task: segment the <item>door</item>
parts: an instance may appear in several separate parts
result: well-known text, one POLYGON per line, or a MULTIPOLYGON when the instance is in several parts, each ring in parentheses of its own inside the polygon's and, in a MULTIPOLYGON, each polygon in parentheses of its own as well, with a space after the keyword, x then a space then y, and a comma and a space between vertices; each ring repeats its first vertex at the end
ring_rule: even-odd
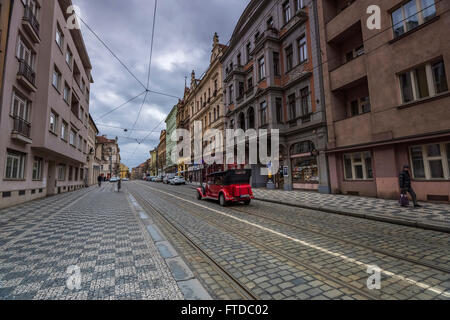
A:
POLYGON ((56 167, 55 162, 51 161, 50 160, 48 165, 48 169, 47 190, 47 195, 54 195, 56 192, 56 185, 57 181, 56 176, 56 167))

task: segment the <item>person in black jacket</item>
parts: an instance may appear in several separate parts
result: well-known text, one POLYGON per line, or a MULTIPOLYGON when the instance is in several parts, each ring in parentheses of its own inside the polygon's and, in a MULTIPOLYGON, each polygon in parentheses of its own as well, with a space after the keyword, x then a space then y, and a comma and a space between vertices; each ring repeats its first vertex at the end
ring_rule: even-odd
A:
POLYGON ((100 174, 97 179, 98 181, 98 186, 101 187, 101 184, 103 180, 103 178, 100 174))
POLYGON ((417 197, 411 185, 411 180, 410 169, 409 165, 405 165, 402 171, 399 176, 399 183, 402 195, 403 194, 407 194, 408 192, 411 196, 414 204, 414 207, 421 207, 417 202, 417 197))

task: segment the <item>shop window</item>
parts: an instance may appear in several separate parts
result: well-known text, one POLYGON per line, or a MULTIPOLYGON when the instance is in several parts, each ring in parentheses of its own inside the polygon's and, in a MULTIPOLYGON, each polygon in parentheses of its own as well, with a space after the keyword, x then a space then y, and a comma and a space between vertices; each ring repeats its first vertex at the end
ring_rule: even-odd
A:
POLYGON ((419 146, 410 147, 410 153, 413 171, 413 175, 415 179, 433 180, 434 179, 450 179, 450 143, 437 143, 419 146))
POLYGON ((345 176, 346 180, 368 180, 373 179, 372 158, 370 152, 357 152, 359 153, 345 154, 344 157, 344 166, 345 176))
POLYGON ((296 158, 292 160, 292 169, 293 167, 292 177, 293 183, 318 183, 319 179, 317 159, 315 156, 304 158, 296 158))

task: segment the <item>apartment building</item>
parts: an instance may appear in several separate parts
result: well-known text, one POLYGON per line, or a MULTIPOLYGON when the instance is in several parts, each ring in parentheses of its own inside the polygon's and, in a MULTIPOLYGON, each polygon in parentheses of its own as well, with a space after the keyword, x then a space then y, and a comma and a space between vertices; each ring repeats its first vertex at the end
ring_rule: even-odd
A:
POLYGON ((166 164, 166 130, 162 130, 160 134, 160 140, 159 144, 157 148, 158 152, 157 153, 158 158, 157 159, 158 170, 157 174, 162 176, 165 172, 166 164))
MULTIPOLYGON (((185 102, 185 106, 190 114, 189 119, 189 123, 191 138, 191 164, 188 169, 190 175, 192 175, 194 181, 200 181, 201 177, 207 173, 204 163, 196 163, 194 157, 194 122, 201 122, 202 138, 207 130, 214 129, 223 132, 225 125, 225 109, 223 101, 223 84, 222 77, 223 68, 220 60, 227 48, 225 45, 219 43, 219 37, 215 32, 213 39, 210 61, 208 68, 201 79, 196 79, 195 71, 192 72, 191 79, 191 84, 189 90, 189 94, 185 102)), ((215 163, 207 167, 210 172, 224 170, 223 164, 215 163)), ((212 137, 210 141, 202 143, 202 154, 206 155, 204 152, 209 145, 215 143, 215 137, 212 137)), ((224 133, 222 144, 226 143, 224 133)), ((209 157, 213 154, 206 152, 209 157)))
POLYGON ((165 121, 166 125, 166 168, 165 173, 176 173, 178 169, 177 163, 172 161, 172 151, 175 150, 176 152, 177 145, 177 141, 172 140, 172 134, 176 131, 177 109, 178 105, 175 105, 171 110, 168 115, 165 121))
MULTIPOLYGON (((190 115, 189 108, 187 107, 185 102, 189 93, 189 89, 185 83, 185 87, 183 99, 180 99, 177 105, 176 128, 179 129, 184 129, 188 131, 190 130, 190 115)), ((188 172, 189 168, 188 164, 190 163, 191 159, 191 155, 181 153, 180 151, 177 165, 178 167, 178 175, 181 175, 187 179, 188 179, 188 172)), ((153 153, 152 156, 153 159, 153 153)))
POLYGON ((337 193, 375 196, 385 198, 398 198, 399 192, 398 174, 406 163, 411 166, 413 178, 412 185, 420 200, 450 201, 450 94, 448 89, 450 61, 450 2, 437 0, 377 1, 381 9, 382 30, 369 30, 366 23, 368 6, 374 3, 369 0, 345 1, 321 0, 318 3, 321 28, 321 44, 324 63, 323 67, 329 139, 328 148, 332 192, 337 193))
MULTIPOLYGON (((317 19, 316 1, 302 0, 274 0, 270 1, 251 1, 237 23, 230 42, 230 46, 222 58, 226 109, 228 121, 227 127, 233 129, 269 129, 280 129, 280 156, 281 171, 274 177, 277 188, 288 190, 295 189, 314 190, 329 194, 329 184, 327 164, 325 151, 327 138, 326 128, 325 105, 322 93, 321 64, 319 52, 319 39, 317 19)), ((266 186, 267 177, 259 175, 262 165, 245 165, 253 170, 252 185, 257 187, 266 186)))
POLYGON ((120 172, 120 165, 121 161, 120 150, 118 143, 118 138, 112 139, 107 139, 106 135, 96 136, 96 155, 101 161, 101 167, 100 174, 109 180, 112 176, 118 177, 120 172))
MULTIPOLYGON (((67 10, 72 1, 65 0, 15 0, 10 2, 10 19, 6 42, 5 60, 1 93, 1 104, 0 125, 3 133, 0 138, 0 167, 2 171, 0 177, 0 202, 2 207, 49 195, 74 190, 84 186, 85 165, 87 152, 89 101, 90 85, 93 81, 91 75, 92 68, 80 30, 66 28, 67 10)), ((7 1, 2 1, 2 9, 7 1)))
POLYGON ((96 151, 95 153, 96 147, 96 138, 99 133, 99 131, 95 123, 90 114, 89 113, 88 142, 88 153, 86 161, 86 184, 90 186, 97 184, 97 179, 101 172, 102 162, 101 157, 98 157, 96 151))

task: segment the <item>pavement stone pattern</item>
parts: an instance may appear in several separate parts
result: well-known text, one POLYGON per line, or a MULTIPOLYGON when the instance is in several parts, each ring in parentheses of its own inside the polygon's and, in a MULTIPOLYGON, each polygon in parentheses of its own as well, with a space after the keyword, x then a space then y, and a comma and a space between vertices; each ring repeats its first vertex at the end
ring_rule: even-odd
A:
MULTIPOLYGON (((343 216, 284 206, 272 203, 255 201, 251 206, 236 206, 241 212, 234 212, 233 206, 222 208, 213 202, 204 201, 202 204, 252 222, 301 240, 356 259, 367 265, 375 264, 398 275, 407 277, 450 293, 450 275, 444 272, 387 256, 358 246, 359 242, 385 250, 393 250, 398 255, 417 260, 426 260, 431 264, 446 268, 449 264, 450 242, 447 234, 438 232, 413 228, 343 216), (322 231, 322 236, 307 230, 301 230, 265 219, 264 216, 288 223, 295 224, 322 231), (355 245, 344 243, 338 239, 330 239, 327 235, 333 232, 337 238, 342 237, 352 241, 355 245)), ((222 226, 227 226, 280 251, 319 267, 335 278, 364 290, 368 275, 364 267, 306 246, 283 239, 258 229, 210 211, 196 208, 194 213, 203 221, 214 220, 214 226, 220 230, 222 226)), ((382 276, 383 288, 380 292, 382 298, 391 299, 425 299, 446 298, 432 291, 421 288, 395 277, 382 276)), ((174 192, 178 196, 184 193, 189 201, 193 199, 193 191, 189 188, 164 186, 157 185, 157 189, 162 189, 167 192, 174 192)), ((278 284, 289 280, 289 277, 274 280, 283 294, 289 293, 290 283, 284 283, 282 289, 278 284)), ((246 264, 253 261, 245 252, 242 257, 238 257, 238 268, 245 268, 246 264)), ((316 289, 319 284, 313 280, 305 282, 311 290, 316 289)), ((261 275, 271 270, 258 270, 255 265, 253 270, 245 270, 250 273, 261 271, 261 275)), ((168 197, 157 192, 151 192, 152 197, 168 197)), ((269 296, 276 292, 276 288, 267 287, 269 296)), ((183 204, 182 209, 188 214, 190 204, 183 204)), ((234 270, 239 277, 243 274, 240 270, 234 270)), ((324 287, 333 291, 335 286, 324 287)), ((312 298, 310 295, 296 298, 312 298)), ((156 187, 150 183, 149 187, 156 187)), ((339 298, 342 293, 334 298, 339 298)))
MULTIPOLYGON (((339 292, 335 298, 342 299, 366 299, 357 292, 341 285, 314 272, 300 265, 295 264, 276 254, 251 243, 244 239, 206 220, 207 215, 220 219, 210 212, 200 208, 194 208, 190 205, 182 204, 177 200, 170 200, 169 196, 156 193, 137 185, 133 186, 129 185, 130 191, 139 193, 144 196, 168 218, 193 239, 220 265, 236 278, 257 296, 262 299, 332 299, 324 294, 332 291, 339 292), (192 213, 195 212, 202 212, 202 218, 192 213), (309 283, 314 282, 314 287, 309 283)), ((224 294, 221 289, 216 294, 224 294)), ((166 188, 158 185, 157 188, 166 188)))
POLYGON ((401 207, 397 201, 393 200, 374 198, 343 195, 322 194, 313 192, 299 191, 292 191, 270 190, 259 188, 253 190, 256 199, 280 201, 295 205, 306 205, 312 207, 333 209, 338 211, 363 214, 376 217, 385 217, 407 221, 417 221, 426 224, 441 226, 450 229, 450 204, 427 203, 421 202, 422 208, 405 207, 401 207))
POLYGON ((146 239, 144 231, 137 217, 132 210, 125 193, 114 193, 109 183, 100 188, 90 188, 48 198, 8 209, 0 210, 0 299, 88 300, 113 299, 183 299, 182 294, 156 247, 146 239), (67 280, 76 273, 67 273, 69 266, 78 266, 81 273, 81 288, 70 290, 67 285, 67 280))

